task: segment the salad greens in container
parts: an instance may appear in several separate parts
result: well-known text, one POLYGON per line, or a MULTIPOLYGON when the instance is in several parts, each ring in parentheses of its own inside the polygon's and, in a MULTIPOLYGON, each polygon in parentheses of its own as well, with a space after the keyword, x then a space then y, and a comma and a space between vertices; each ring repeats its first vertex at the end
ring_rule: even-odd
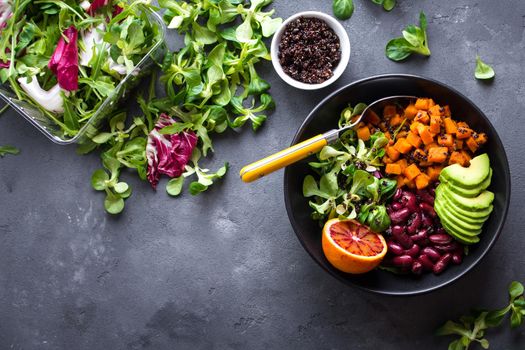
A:
POLYGON ((122 97, 149 72, 155 62, 161 62, 165 51, 164 40, 166 28, 162 20, 147 0, 95 0, 82 2, 75 0, 0 0, 0 96, 16 110, 55 143, 68 144, 82 141, 97 134, 97 127, 115 108, 122 97))

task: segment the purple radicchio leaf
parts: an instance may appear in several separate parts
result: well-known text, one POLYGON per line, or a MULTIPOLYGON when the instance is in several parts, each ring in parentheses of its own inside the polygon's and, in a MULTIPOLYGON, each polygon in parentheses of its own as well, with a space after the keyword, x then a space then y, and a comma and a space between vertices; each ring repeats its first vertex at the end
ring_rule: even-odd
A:
POLYGON ((53 54, 48 64, 49 69, 57 76, 58 83, 61 88, 68 91, 73 91, 78 89, 78 75, 79 71, 78 58, 78 47, 77 42, 78 36, 78 32, 74 26, 71 26, 64 31, 63 35, 67 38, 67 43, 63 36, 61 37, 53 54))
POLYGON ((146 149, 146 154, 148 163, 147 170, 147 177, 153 188, 155 189, 162 173, 170 177, 175 178, 181 176, 185 169, 185 167, 189 161, 198 139, 196 135, 193 131, 183 131, 177 134, 167 135, 160 134, 159 130, 177 122, 171 117, 163 113, 159 117, 154 129, 149 134, 146 149))

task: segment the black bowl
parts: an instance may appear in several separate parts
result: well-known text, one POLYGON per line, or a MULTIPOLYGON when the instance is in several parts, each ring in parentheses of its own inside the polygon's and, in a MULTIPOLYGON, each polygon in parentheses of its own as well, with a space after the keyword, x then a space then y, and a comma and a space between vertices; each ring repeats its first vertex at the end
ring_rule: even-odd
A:
POLYGON ((337 122, 341 111, 350 103, 354 105, 359 102, 370 103, 381 98, 394 95, 412 95, 433 98, 437 103, 450 105, 454 119, 466 121, 470 126, 487 134, 489 140, 482 150, 489 154, 493 171, 492 183, 489 189, 495 193, 494 209, 480 236, 481 241, 471 247, 462 264, 450 267, 439 276, 428 274, 418 277, 407 275, 397 275, 380 269, 361 275, 354 275, 343 273, 331 266, 323 254, 321 242, 321 227, 310 217, 311 209, 308 204, 308 199, 302 196, 302 185, 304 177, 311 172, 307 164, 312 158, 307 159, 288 167, 284 174, 284 189, 286 209, 293 228, 302 245, 315 261, 326 271, 344 283, 377 293, 393 295, 413 295, 429 292, 454 282, 473 268, 487 253, 494 244, 502 229, 507 214, 510 198, 510 172, 506 154, 500 138, 489 120, 478 107, 462 94, 440 82, 418 76, 397 74, 376 76, 358 81, 343 87, 326 98, 311 112, 297 132, 292 142, 294 144, 311 137, 337 127, 337 122))

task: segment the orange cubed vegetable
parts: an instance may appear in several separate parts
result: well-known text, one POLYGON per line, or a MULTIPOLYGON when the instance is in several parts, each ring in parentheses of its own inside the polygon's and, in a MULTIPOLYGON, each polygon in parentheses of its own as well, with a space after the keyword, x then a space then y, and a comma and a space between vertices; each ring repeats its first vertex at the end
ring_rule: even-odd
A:
POLYGON ((401 167, 397 164, 387 164, 385 170, 386 173, 389 174, 396 175, 400 175, 401 173, 401 167))
POLYGON ((427 175, 429 176, 430 180, 434 181, 438 180, 442 167, 436 166, 431 166, 427 168, 427 175))
POLYGON ((448 134, 456 134, 457 128, 457 127, 454 121, 450 118, 446 118, 442 121, 444 122, 445 132, 448 134))
POLYGON ((406 179, 404 177, 400 175, 401 176, 397 176, 396 181, 397 179, 397 187, 403 187, 405 184, 404 180, 406 179))
POLYGON ((404 180, 405 187, 406 186, 410 189, 415 189, 415 185, 414 180, 408 180, 406 177, 404 180))
POLYGON ((393 127, 398 126, 402 124, 404 120, 399 114, 396 114, 395 116, 390 119, 390 125, 393 127))
POLYGON ((421 172, 417 166, 416 164, 411 164, 411 165, 404 169, 403 173, 408 180, 410 181, 417 177, 421 172))
POLYGON ((451 111, 449 106, 447 105, 446 105, 442 108, 444 109, 443 116, 448 117, 446 118, 451 118, 451 111))
POLYGON ((415 149, 412 154, 412 158, 415 160, 419 162, 425 162, 427 159, 427 155, 425 151, 421 149, 415 149))
POLYGON ((424 144, 427 145, 433 142, 435 140, 430 132, 428 127, 424 127, 426 128, 421 128, 419 131, 419 135, 424 144))
POLYGON ((461 150, 463 148, 464 142, 465 141, 459 140, 455 140, 454 142, 454 146, 455 150, 461 150))
POLYGON ((389 131, 385 131, 387 132, 384 132, 385 137, 389 139, 390 140, 392 140, 392 136, 390 132, 389 131))
POLYGON ((441 129, 442 120, 440 116, 436 116, 432 115, 430 118, 430 131, 437 134, 440 133, 441 129))
POLYGON ((424 173, 422 173, 416 177, 415 180, 415 184, 417 189, 423 189, 427 187, 430 183, 430 177, 424 173))
POLYGON ((451 147, 454 145, 454 141, 452 135, 448 134, 441 134, 437 136, 437 138, 438 144, 442 146, 451 147))
POLYGON ((388 105, 384 107, 383 112, 383 116, 386 118, 391 118, 395 116, 397 112, 396 107, 395 105, 388 105))
POLYGON ((413 147, 418 148, 420 147, 421 143, 421 138, 414 133, 410 132, 407 135, 406 139, 408 143, 410 143, 413 147))
POLYGON ((433 105, 429 110, 429 114, 432 116, 442 116, 444 111, 444 110, 441 106, 437 105, 433 105))
POLYGON ((397 151, 403 154, 405 154, 409 152, 412 148, 412 146, 410 143, 409 144, 405 138, 399 138, 395 144, 394 147, 397 151))
POLYGON ((368 127, 366 126, 357 129, 357 134, 358 138, 364 141, 368 141, 370 138, 370 131, 368 127))
POLYGON ((430 118, 427 112, 423 111, 419 111, 416 115, 414 119, 414 121, 416 121, 420 122, 424 124, 429 124, 430 118))
POLYGON ((437 163, 441 163, 445 162, 449 154, 449 151, 447 147, 433 147, 428 150, 428 161, 430 162, 437 163))
POLYGON ((428 110, 429 108, 429 99, 425 98, 418 98, 415 103, 415 108, 419 110, 428 110))
POLYGON ((390 159, 394 160, 392 161, 397 161, 399 158, 401 153, 395 149, 395 148, 391 146, 387 146, 386 149, 386 153, 390 159))
POLYGON ((410 125, 410 131, 416 134, 418 134, 418 129, 420 125, 422 125, 421 123, 417 122, 412 122, 410 125))
POLYGON ((458 164, 462 166, 466 166, 467 165, 469 161, 462 152, 460 152, 454 151, 456 152, 452 152, 452 153, 449 160, 449 164, 458 164))
POLYGON ((414 104, 411 104, 405 108, 405 117, 410 118, 408 119, 413 119, 416 115, 418 111, 414 104))
POLYGON ((461 126, 460 127, 458 123, 458 127, 456 133, 456 137, 459 139, 466 139, 472 136, 472 130, 466 127, 461 126))
POLYGON ((404 172, 404 171, 408 166, 408 161, 406 159, 402 158, 403 159, 399 159, 396 163, 397 164, 401 167, 401 171, 404 172))
POLYGON ((461 121, 463 122, 457 122, 457 127, 459 127, 470 128, 468 124, 468 123, 461 121))
POLYGON ((370 109, 367 113, 365 117, 365 120, 373 125, 377 125, 379 124, 381 120, 379 116, 372 110, 370 109))
POLYGON ((475 141, 473 137, 470 137, 466 142, 466 144, 469 149, 472 153, 475 153, 479 147, 478 143, 475 141))
POLYGON ((478 133, 480 134, 475 133, 471 136, 474 138, 478 145, 482 145, 486 143, 488 140, 488 139, 485 133, 478 133))

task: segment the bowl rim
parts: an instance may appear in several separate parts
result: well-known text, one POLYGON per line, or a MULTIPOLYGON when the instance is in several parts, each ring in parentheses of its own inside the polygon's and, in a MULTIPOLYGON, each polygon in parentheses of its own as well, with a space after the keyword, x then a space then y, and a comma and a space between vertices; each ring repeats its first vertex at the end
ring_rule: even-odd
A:
POLYGON ((493 139, 503 151, 504 174, 506 175, 506 200, 503 207, 502 218, 496 230, 487 247, 473 263, 454 277, 432 286, 412 291, 395 292, 387 291, 365 287, 355 283, 339 275, 335 274, 321 263, 306 246, 305 242, 301 238, 299 228, 292 215, 293 211, 291 201, 288 195, 289 189, 290 172, 289 168, 285 168, 283 178, 284 184, 283 188, 286 211, 292 227, 299 241, 304 249, 317 264, 330 275, 347 285, 351 285, 365 291, 371 292, 384 295, 397 296, 414 296, 428 293, 452 284, 458 280, 476 267, 480 262, 490 251, 499 237, 506 221, 510 202, 511 190, 511 182, 510 169, 506 152, 500 137, 496 129, 489 119, 476 104, 459 91, 444 83, 427 77, 411 74, 394 74, 383 74, 375 75, 354 81, 338 89, 330 94, 317 104, 308 115, 297 130, 292 140, 291 145, 293 145, 300 141, 299 138, 302 134, 315 115, 326 103, 352 86, 374 80, 390 78, 420 79, 438 85, 447 89, 456 94, 467 102, 471 104, 481 117, 494 129, 496 137, 493 139))
POLYGON ((270 52, 272 64, 279 77, 288 84, 293 87, 304 90, 317 90, 329 86, 339 79, 346 70, 348 65, 351 52, 351 45, 347 31, 344 27, 338 20, 326 13, 319 11, 301 11, 289 17, 279 26, 272 39, 270 47, 270 52), (319 84, 307 84, 294 79, 284 72, 278 58, 278 46, 285 28, 292 21, 299 17, 317 18, 325 21, 329 27, 333 29, 336 35, 339 37, 341 53, 341 59, 339 63, 336 67, 331 78, 319 84))

